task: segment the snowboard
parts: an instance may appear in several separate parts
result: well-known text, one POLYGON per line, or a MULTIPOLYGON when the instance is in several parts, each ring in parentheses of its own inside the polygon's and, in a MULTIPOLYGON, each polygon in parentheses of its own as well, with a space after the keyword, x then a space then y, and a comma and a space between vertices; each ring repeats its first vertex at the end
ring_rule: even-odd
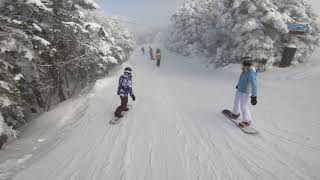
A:
POLYGON ((232 112, 229 110, 226 109, 222 111, 222 114, 226 116, 226 117, 237 125, 237 127, 239 127, 244 133, 249 134, 257 134, 258 132, 257 130, 252 127, 252 125, 248 127, 243 127, 245 128, 240 127, 239 124, 242 121, 232 118, 231 116, 232 112))
POLYGON ((126 117, 129 112, 130 110, 131 112, 131 110, 133 106, 134 105, 128 105, 126 106, 130 109, 128 111, 122 112, 123 117, 121 118, 115 117, 109 121, 109 124, 114 125, 119 124, 125 117, 126 119, 126 117))

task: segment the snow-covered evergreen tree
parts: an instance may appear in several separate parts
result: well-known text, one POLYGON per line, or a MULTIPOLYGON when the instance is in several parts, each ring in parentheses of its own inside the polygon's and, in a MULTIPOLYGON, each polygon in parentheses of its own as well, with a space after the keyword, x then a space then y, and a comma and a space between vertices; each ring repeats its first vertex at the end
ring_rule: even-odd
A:
POLYGON ((134 46, 132 36, 119 22, 115 23, 112 19, 108 19, 103 13, 96 9, 99 6, 92 0, 70 0, 66 1, 58 0, 1 0, 0 5, 0 99, 0 135, 4 134, 9 135, 16 135, 15 129, 25 123, 25 114, 32 112, 48 111, 52 105, 64 101, 82 88, 88 83, 93 82, 99 78, 106 75, 112 67, 127 60, 134 46), (104 19, 103 23, 96 19, 104 19))
POLYGON ((269 67, 281 60, 284 47, 287 43, 295 44, 298 48, 295 58, 295 62, 302 62, 306 60, 308 55, 312 54, 319 42, 320 23, 317 15, 313 12, 309 0, 207 0, 188 0, 172 17, 173 25, 167 47, 172 50, 187 55, 203 55, 212 57, 211 63, 214 63, 219 66, 234 62, 243 56, 251 56, 259 60, 266 59, 269 67), (305 35, 290 35, 287 26, 288 23, 301 23, 308 24, 309 32, 305 35))
POLYGON ((170 30, 171 35, 169 36, 169 40, 167 46, 172 50, 180 53, 187 56, 192 55, 206 55, 205 39, 204 41, 205 35, 210 29, 213 29, 213 20, 215 16, 214 13, 215 13, 214 8, 213 10, 214 5, 213 1, 202 1, 188 0, 172 17, 173 26, 170 30))

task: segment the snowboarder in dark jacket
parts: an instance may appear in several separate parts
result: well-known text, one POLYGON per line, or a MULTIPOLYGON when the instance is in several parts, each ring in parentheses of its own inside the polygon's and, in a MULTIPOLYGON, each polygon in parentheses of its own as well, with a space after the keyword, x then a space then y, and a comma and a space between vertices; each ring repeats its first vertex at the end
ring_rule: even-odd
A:
POLYGON ((157 66, 160 67, 161 56, 161 52, 159 48, 156 50, 156 54, 157 66))
POLYGON ((154 60, 153 51, 153 50, 150 46, 149 48, 149 52, 151 61, 152 60, 154 60))
POLYGON ((121 101, 121 105, 117 107, 117 108, 114 114, 115 114, 115 116, 119 118, 123 117, 123 115, 121 114, 123 111, 127 111, 129 110, 127 106, 128 100, 128 98, 129 94, 134 102, 135 100, 135 96, 133 92, 132 85, 133 87, 132 78, 132 70, 130 67, 126 67, 124 71, 124 74, 120 76, 119 81, 117 94, 120 96, 121 101))

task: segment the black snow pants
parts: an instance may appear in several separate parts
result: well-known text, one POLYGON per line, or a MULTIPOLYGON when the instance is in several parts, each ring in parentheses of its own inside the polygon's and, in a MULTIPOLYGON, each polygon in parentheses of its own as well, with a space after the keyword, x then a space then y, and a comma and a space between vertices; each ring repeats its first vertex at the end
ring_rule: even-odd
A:
POLYGON ((160 67, 160 59, 157 59, 157 66, 160 67))
POLYGON ((118 117, 122 114, 121 113, 127 109, 128 100, 128 96, 120 96, 121 101, 121 105, 119 106, 118 107, 115 112, 115 116, 118 117))

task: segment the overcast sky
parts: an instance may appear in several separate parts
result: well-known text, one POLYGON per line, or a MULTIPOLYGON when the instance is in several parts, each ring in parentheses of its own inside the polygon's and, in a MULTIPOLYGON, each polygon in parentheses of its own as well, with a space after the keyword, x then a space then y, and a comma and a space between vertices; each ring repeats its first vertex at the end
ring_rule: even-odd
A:
POLYGON ((316 13, 320 14, 320 0, 311 0, 311 2, 313 5, 313 9, 316 13))
POLYGON ((97 2, 102 9, 109 15, 118 15, 136 23, 145 24, 152 27, 166 27, 169 23, 171 15, 173 14, 184 1, 185 0, 97 0, 97 2))
MULTIPOLYGON (((133 22, 141 24, 145 24, 151 27, 166 27, 169 23, 170 17, 178 8, 185 0, 97 0, 97 2, 104 11, 109 15, 117 15, 125 18, 133 22)), ((320 0, 309 0, 312 2, 314 11, 320 14, 320 0)), ((131 28, 143 28, 136 25, 130 25, 131 28)))

